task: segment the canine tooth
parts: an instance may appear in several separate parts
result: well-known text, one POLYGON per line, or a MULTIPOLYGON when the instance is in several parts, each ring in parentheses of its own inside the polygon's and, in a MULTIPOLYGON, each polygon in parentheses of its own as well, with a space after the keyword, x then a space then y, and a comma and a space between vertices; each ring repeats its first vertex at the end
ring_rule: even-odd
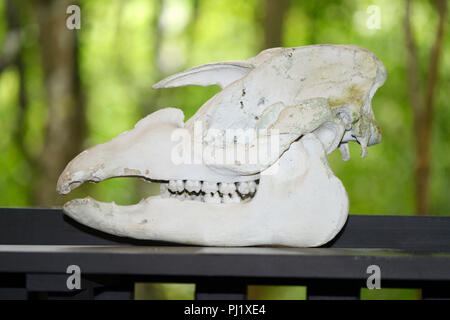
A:
POLYGON ((201 189, 202 186, 200 181, 192 180, 187 180, 185 184, 185 187, 188 192, 194 192, 198 193, 201 189))
POLYGON ((220 183, 219 187, 219 191, 223 194, 226 194, 234 192, 236 189, 236 185, 235 187, 234 183, 220 183))
POLYGON ((202 191, 204 191, 206 193, 214 193, 218 191, 218 186, 216 182, 210 182, 204 181, 202 185, 202 191))
POLYGON ((204 201, 207 203, 221 203, 221 198, 217 192, 211 193, 213 192, 208 192, 210 193, 206 193, 204 197, 204 201))
POLYGON ((240 194, 245 195, 249 193, 250 191, 250 186, 248 182, 241 182, 239 183, 238 184, 238 190, 240 194))

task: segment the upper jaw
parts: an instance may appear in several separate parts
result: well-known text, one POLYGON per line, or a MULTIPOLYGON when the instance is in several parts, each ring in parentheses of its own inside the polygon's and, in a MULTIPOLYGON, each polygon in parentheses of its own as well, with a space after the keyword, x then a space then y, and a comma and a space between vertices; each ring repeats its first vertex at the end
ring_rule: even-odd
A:
MULTIPOLYGON (((71 161, 60 176, 57 183, 57 192, 61 194, 67 194, 85 182, 92 182, 96 183, 108 179, 118 177, 138 177, 150 181, 158 182, 162 181, 165 182, 181 180, 196 181, 220 182, 229 183, 252 181, 259 179, 259 173, 245 176, 234 174, 225 175, 203 164, 188 164, 174 165, 168 160, 164 166, 152 163, 140 166, 131 164, 123 165, 114 159, 109 162, 100 160, 91 166, 86 164, 82 153, 80 156, 71 161)), ((93 155, 95 150, 88 150, 87 155, 93 155)))
POLYGON ((114 138, 106 143, 95 146, 81 153, 68 164, 60 176, 57 183, 57 191, 61 194, 67 194, 85 182, 97 182, 116 177, 138 177, 154 181, 187 180, 231 183, 258 180, 259 172, 245 175, 229 170, 217 168, 207 165, 203 162, 181 163, 174 161, 173 155, 179 142, 172 139, 172 135, 175 130, 180 128, 182 124, 172 121, 174 113, 182 113, 178 108, 154 113, 138 123, 135 128, 114 138), (163 118, 161 112, 166 112, 163 118))

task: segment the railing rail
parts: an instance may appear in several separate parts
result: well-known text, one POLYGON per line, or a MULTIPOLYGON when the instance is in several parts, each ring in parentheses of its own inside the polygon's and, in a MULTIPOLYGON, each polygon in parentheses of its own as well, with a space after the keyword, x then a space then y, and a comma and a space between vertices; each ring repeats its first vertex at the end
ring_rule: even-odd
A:
POLYGON ((450 294, 450 217, 439 217, 350 215, 345 227, 335 240, 321 248, 258 247, 236 248, 184 246, 152 241, 146 241, 117 237, 83 226, 62 214, 61 209, 0 208, 0 298, 27 298, 42 297, 103 299, 132 297, 134 282, 184 282, 196 284, 196 299, 245 298, 247 285, 256 284, 306 285, 309 299, 342 298, 359 298, 359 289, 366 286, 368 265, 380 266, 382 287, 422 288, 422 298, 447 298, 450 294), (79 265, 82 275, 82 290, 71 291, 66 285, 67 276, 66 271, 69 265, 79 265))

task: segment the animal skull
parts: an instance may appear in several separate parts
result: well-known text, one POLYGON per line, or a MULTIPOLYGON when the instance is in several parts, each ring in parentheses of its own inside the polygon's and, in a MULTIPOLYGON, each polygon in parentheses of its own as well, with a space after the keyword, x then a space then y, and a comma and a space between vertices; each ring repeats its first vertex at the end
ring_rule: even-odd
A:
POLYGON ((362 158, 367 154, 367 146, 381 142, 381 131, 375 120, 371 105, 373 94, 386 80, 386 71, 380 60, 368 50, 351 45, 315 45, 295 48, 275 48, 266 50, 245 61, 220 62, 199 66, 169 77, 154 85, 154 89, 192 85, 218 85, 223 89, 203 105, 185 124, 183 111, 173 108, 167 108, 154 112, 138 122, 134 128, 105 143, 93 147, 81 153, 68 164, 57 183, 58 192, 65 195, 85 181, 98 182, 112 177, 133 176, 161 183, 161 194, 130 206, 99 202, 89 197, 70 201, 62 207, 65 213, 81 223, 114 235, 201 245, 227 246, 278 245, 306 247, 322 245, 332 239, 344 225, 348 212, 348 197, 342 184, 329 167, 326 155, 339 147, 345 161, 349 159, 348 141, 357 141, 362 147, 362 158), (217 161, 224 153, 241 152, 247 155, 259 148, 274 146, 264 161, 217 161), (196 157, 195 145, 208 150, 209 157, 196 157), (230 129, 234 132, 253 131, 255 135, 242 140, 242 134, 227 134, 230 129), (186 135, 185 144, 177 143, 174 138, 180 131, 186 135), (197 161, 174 161, 174 157, 181 154, 197 161), (195 150, 185 149, 186 143, 195 150))

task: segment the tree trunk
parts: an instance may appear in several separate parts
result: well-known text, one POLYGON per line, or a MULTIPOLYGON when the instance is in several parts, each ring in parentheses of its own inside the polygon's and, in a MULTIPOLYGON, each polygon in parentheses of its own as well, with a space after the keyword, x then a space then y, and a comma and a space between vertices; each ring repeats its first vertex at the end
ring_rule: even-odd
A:
POLYGON ((266 0, 265 3, 264 28, 264 49, 282 46, 283 31, 284 21, 285 15, 288 9, 288 0, 266 0))
POLYGON ((66 24, 67 15, 66 10, 69 5, 74 4, 74 1, 64 0, 39 0, 35 1, 40 35, 41 57, 42 57, 48 112, 46 131, 46 138, 42 154, 39 160, 39 176, 35 193, 35 204, 44 206, 60 204, 55 190, 58 177, 66 165, 82 148, 83 135, 85 121, 83 100, 81 96, 80 79, 78 69, 78 56, 77 35, 76 31, 67 29, 66 24))
POLYGON ((24 139, 26 128, 25 120, 28 104, 28 100, 26 92, 26 87, 25 70, 23 48, 22 33, 19 12, 21 8, 12 0, 7 0, 6 5, 6 19, 8 26, 8 34, 13 34, 17 37, 16 52, 12 57, 11 64, 15 66, 17 70, 19 81, 18 103, 17 118, 13 136, 14 136, 14 140, 24 157, 28 162, 32 161, 27 150, 26 149, 24 143, 24 139))
POLYGON ((409 97, 413 112, 415 141, 415 184, 416 206, 416 214, 421 215, 429 214, 429 178, 431 158, 431 153, 430 151, 435 89, 437 87, 439 64, 442 48, 442 41, 444 34, 444 30, 447 8, 447 0, 436 0, 436 8, 439 15, 439 22, 435 40, 431 50, 428 71, 427 85, 424 95, 422 95, 420 83, 419 67, 419 63, 415 41, 411 26, 411 0, 406 0, 405 31, 408 55, 409 87, 409 97))

